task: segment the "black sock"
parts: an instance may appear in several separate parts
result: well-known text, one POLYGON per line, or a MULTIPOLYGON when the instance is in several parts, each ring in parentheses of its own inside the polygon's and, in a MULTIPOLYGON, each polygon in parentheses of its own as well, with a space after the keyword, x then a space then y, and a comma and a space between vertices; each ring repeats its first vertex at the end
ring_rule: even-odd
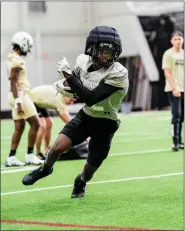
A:
POLYGON ((33 147, 28 147, 27 154, 32 154, 33 152, 33 147))
POLYGON ((173 140, 174 145, 178 145, 179 143, 179 124, 176 123, 172 125, 173 133, 173 138, 172 136, 173 140))
POLYGON ((179 127, 179 144, 183 143, 182 142, 181 131, 182 133, 182 122, 180 122, 179 127))
POLYGON ((10 152, 9 157, 17 155, 16 154, 16 150, 10 150, 10 152))

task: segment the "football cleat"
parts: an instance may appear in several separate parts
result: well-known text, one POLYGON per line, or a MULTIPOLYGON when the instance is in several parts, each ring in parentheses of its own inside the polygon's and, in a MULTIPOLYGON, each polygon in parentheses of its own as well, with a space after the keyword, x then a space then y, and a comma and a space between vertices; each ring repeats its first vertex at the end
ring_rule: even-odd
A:
POLYGON ((27 165, 31 164, 36 165, 40 165, 44 163, 44 161, 40 159, 34 154, 26 154, 25 158, 25 162, 27 165))
POLYGON ((40 152, 35 155, 41 160, 46 160, 46 156, 42 153, 40 152))
POLYGON ((172 150, 173 151, 179 151, 179 146, 174 144, 173 143, 172 150))
POLYGON ((74 185, 72 193, 71 198, 79 198, 84 196, 85 192, 86 182, 83 182, 81 179, 81 174, 80 174, 75 178, 74 185))
POLYGON ((32 185, 37 181, 40 179, 41 179, 49 175, 53 172, 53 167, 47 168, 49 167, 46 167, 43 165, 41 166, 35 170, 34 170, 31 172, 27 174, 23 177, 22 182, 25 185, 32 185))
POLYGON ((21 166, 25 166, 26 164, 17 159, 16 156, 11 156, 7 158, 5 165, 6 167, 21 166))
POLYGON ((179 145, 179 149, 184 149, 184 143, 180 143, 179 145))

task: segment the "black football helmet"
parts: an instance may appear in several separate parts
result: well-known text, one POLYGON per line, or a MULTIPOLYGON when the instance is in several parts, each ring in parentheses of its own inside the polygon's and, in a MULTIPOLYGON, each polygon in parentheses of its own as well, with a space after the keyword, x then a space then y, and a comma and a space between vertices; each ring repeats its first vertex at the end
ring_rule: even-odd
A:
POLYGON ((90 56, 92 59, 93 63, 99 66, 107 68, 118 58, 122 51, 122 45, 120 37, 116 29, 106 26, 97 26, 89 32, 89 34, 86 40, 85 54, 90 56))

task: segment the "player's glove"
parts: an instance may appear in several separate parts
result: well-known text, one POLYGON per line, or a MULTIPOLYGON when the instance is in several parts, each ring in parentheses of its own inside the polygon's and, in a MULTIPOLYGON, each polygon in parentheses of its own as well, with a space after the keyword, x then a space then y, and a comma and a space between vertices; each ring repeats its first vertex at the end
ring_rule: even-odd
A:
POLYGON ((58 93, 62 94, 62 95, 67 97, 70 98, 76 98, 78 97, 74 94, 72 92, 71 88, 68 86, 64 86, 64 82, 67 80, 63 78, 63 79, 60 80, 54 83, 53 86, 57 91, 58 93))
POLYGON ((66 58, 64 56, 63 59, 57 63, 57 72, 59 73, 59 77, 64 78, 65 78, 65 77, 62 72, 66 72, 67 74, 72 75, 72 73, 70 67, 66 58))

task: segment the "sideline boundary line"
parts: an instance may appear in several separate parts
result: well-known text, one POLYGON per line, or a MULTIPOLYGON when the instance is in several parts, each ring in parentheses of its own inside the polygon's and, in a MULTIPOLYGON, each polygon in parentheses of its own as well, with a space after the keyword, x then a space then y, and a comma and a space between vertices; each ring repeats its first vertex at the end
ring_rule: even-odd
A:
POLYGON ((99 230, 97 229, 108 230, 139 230, 137 231, 146 230, 153 230, 157 231, 157 229, 141 228, 132 228, 126 227, 112 226, 94 225, 76 224, 70 224, 60 223, 48 222, 34 221, 16 220, 9 220, 3 219, 2 218, 1 223, 14 224, 20 224, 35 225, 39 225, 53 227, 62 227, 75 228, 94 229, 99 230))

